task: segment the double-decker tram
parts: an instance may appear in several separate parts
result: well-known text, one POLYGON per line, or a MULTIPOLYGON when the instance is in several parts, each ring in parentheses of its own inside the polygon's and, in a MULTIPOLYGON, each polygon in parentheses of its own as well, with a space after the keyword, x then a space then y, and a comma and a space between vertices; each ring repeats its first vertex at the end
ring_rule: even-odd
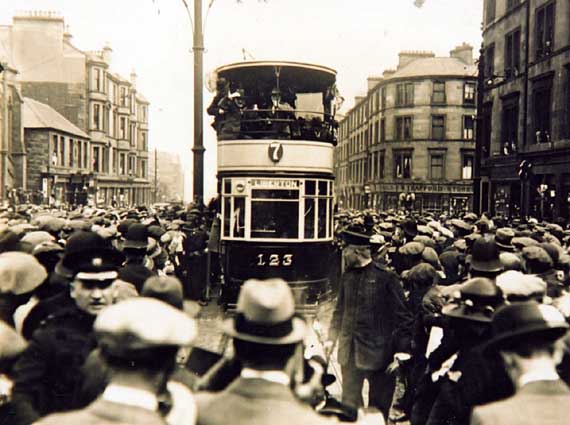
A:
POLYGON ((216 84, 216 95, 208 109, 208 113, 213 116, 218 139, 218 186, 221 205, 221 237, 224 277, 222 300, 230 308, 235 304, 240 286, 246 279, 280 277, 289 283, 295 296, 299 312, 310 313, 330 291, 329 278, 333 236, 333 196, 334 190, 333 157, 337 124, 333 117, 340 99, 336 87, 336 71, 322 66, 291 62, 251 61, 222 66, 216 70, 212 82, 216 84))

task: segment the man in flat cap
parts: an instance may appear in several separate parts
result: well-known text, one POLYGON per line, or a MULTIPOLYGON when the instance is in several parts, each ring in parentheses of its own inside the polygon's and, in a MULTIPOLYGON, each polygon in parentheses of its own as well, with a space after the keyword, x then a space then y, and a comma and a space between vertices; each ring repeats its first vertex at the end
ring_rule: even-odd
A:
POLYGON ((50 413, 74 409, 82 406, 78 391, 82 384, 80 369, 90 351, 94 348, 93 324, 98 314, 106 307, 114 303, 116 296, 116 289, 113 284, 118 275, 117 271, 124 260, 122 254, 109 248, 97 247, 90 250, 71 253, 63 258, 62 266, 71 272, 73 279, 70 288, 71 303, 46 319, 42 326, 34 333, 27 349, 22 355, 15 366, 14 375, 14 403, 17 411, 13 424, 30 424, 39 417, 50 413))
POLYGON ((330 352, 338 339, 338 359, 342 369, 343 403, 355 408, 362 406, 361 392, 364 379, 368 379, 370 386, 369 404, 379 409, 387 417, 394 388, 394 378, 385 371, 395 355, 409 352, 413 318, 405 303, 404 294, 398 276, 384 266, 374 263, 371 258, 369 237, 355 229, 346 229, 342 235, 346 245, 343 254, 347 268, 341 279, 338 297, 332 320, 326 349, 330 352))
POLYGON ((308 406, 297 399, 293 392, 293 376, 296 371, 295 361, 296 353, 306 334, 306 323, 295 315, 295 305, 291 290, 283 279, 272 279, 261 281, 252 279, 244 283, 239 294, 235 318, 226 320, 223 331, 232 338, 236 357, 243 367, 240 376, 224 390, 218 393, 198 393, 196 397, 198 405, 198 425, 259 424, 288 425, 296 423, 308 423, 319 424, 328 422, 308 406))
MULTIPOLYGON (((143 297, 126 300, 105 309, 97 318, 94 325, 95 333, 104 362, 112 371, 110 381, 102 395, 87 407, 79 411, 49 415, 37 423, 41 425, 110 424, 130 424, 161 425, 167 424, 159 410, 159 397, 168 390, 167 386, 168 380, 175 368, 176 355, 179 348, 191 344, 197 333, 196 322, 181 311, 159 300, 143 297)), ((194 423, 195 409, 186 410, 188 423, 194 423)))
POLYGON ((488 352, 498 352, 515 387, 516 391, 512 397, 473 409, 471 425, 495 425, 512 424, 523 425, 532 424, 557 425, 569 423, 567 408, 570 402, 570 389, 560 378, 556 370, 557 363, 562 355, 562 346, 557 341, 567 333, 568 326, 562 314, 554 307, 533 302, 510 304, 497 311, 492 320, 493 337, 485 347, 488 352))

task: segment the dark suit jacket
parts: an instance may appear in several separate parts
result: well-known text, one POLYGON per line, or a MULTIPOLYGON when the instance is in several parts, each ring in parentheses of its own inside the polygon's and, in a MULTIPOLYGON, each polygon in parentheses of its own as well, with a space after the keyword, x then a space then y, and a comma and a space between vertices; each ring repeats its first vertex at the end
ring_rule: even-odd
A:
POLYGON ((165 421, 158 413, 143 408, 125 405, 107 401, 102 399, 98 399, 86 408, 81 410, 70 412, 50 415, 35 423, 35 425, 105 425, 118 424, 122 425, 127 424, 162 425, 166 425, 165 421))
POLYGON ((513 424, 520 425, 561 425, 570 424, 570 415, 567 410, 570 405, 570 389, 561 381, 536 381, 523 386, 513 397, 497 402, 475 408, 471 420, 471 425, 509 425, 513 424))
POLYGON ((394 352, 409 352, 413 322, 413 317, 406 304, 402 287, 398 276, 384 266, 371 263, 363 268, 349 270, 344 273, 341 280, 337 302, 332 321, 329 338, 334 341, 338 338, 339 342, 338 360, 340 364, 348 364, 352 350, 357 368, 365 370, 383 370, 390 362, 394 352))
POLYGON ((284 385, 260 379, 252 379, 238 378, 225 390, 219 393, 197 393, 196 398, 198 409, 198 425, 246 425, 267 424, 274 425, 329 424, 329 420, 319 415, 308 406, 297 400, 290 389, 284 385))

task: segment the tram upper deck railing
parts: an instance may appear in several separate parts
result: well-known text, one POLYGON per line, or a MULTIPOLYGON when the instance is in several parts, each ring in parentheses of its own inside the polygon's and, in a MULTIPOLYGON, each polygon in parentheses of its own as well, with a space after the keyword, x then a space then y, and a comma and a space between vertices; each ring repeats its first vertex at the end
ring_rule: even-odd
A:
POLYGON ((217 132, 218 140, 261 139, 276 139, 318 141, 336 144, 336 133, 338 125, 334 118, 335 113, 341 106, 343 101, 336 86, 336 73, 333 69, 317 65, 296 62, 276 61, 252 61, 232 64, 220 67, 208 79, 210 92, 215 92, 215 96, 207 110, 208 114, 214 117, 213 126, 217 132))
POLYGON ((338 124, 330 114, 319 112, 279 109, 245 109, 234 112, 221 114, 216 117, 212 125, 217 132, 218 140, 261 139, 301 140, 326 142, 336 145, 338 124))

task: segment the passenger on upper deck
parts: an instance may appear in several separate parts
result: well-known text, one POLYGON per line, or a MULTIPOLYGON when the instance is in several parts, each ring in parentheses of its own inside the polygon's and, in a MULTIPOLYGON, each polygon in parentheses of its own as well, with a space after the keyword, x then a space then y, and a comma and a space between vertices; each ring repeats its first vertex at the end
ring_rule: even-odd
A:
POLYGON ((216 131, 219 140, 248 139, 278 139, 309 140, 327 142, 336 145, 336 136, 335 131, 338 125, 334 118, 336 108, 331 104, 336 98, 337 88, 333 85, 322 92, 310 93, 300 92, 299 97, 295 88, 283 83, 276 85, 270 92, 267 85, 259 84, 243 87, 235 81, 221 77, 217 80, 216 89, 216 95, 207 109, 207 113, 215 117, 212 126, 216 131), (304 99, 305 108, 300 103, 304 99), (312 94, 314 100, 309 100, 312 94))

